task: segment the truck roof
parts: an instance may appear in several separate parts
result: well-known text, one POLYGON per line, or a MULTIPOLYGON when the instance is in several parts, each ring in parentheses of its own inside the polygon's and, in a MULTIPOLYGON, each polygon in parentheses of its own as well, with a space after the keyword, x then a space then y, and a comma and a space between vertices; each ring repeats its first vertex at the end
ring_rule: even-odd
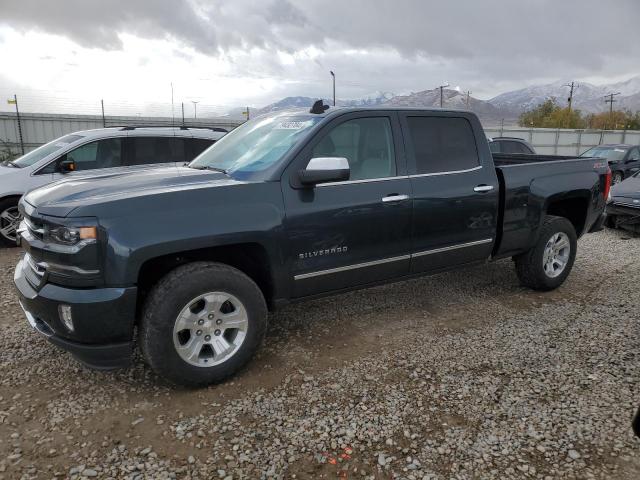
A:
POLYGON ((344 113, 368 111, 405 111, 428 112, 462 113, 473 114, 471 110, 430 107, 431 108, 415 107, 389 106, 364 106, 352 107, 330 106, 324 113, 311 113, 309 108, 295 108, 275 111, 266 113, 265 115, 277 115, 296 114, 294 115, 307 114, 316 117, 327 117, 344 113))

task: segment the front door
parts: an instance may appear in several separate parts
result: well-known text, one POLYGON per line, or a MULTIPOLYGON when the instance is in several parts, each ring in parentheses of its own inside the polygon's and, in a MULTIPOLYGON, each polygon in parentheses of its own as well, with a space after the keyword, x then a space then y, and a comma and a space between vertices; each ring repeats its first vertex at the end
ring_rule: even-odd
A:
POLYGON ((482 131, 476 118, 453 112, 438 112, 430 113, 407 112, 400 115, 406 145, 409 171, 413 193, 413 236, 411 269, 412 273, 435 271, 488 259, 494 243, 497 223, 499 190, 498 181, 486 141, 482 136, 475 134, 471 122, 476 122, 476 131, 482 131))
POLYGON ((285 225, 292 268, 292 297, 301 297, 375 282, 407 274, 409 269, 411 224, 411 188, 403 160, 403 149, 397 116, 392 112, 347 113, 333 120, 316 135, 284 174, 282 184, 286 213, 285 225), (346 157, 350 167, 349 181, 322 184, 305 188, 297 183, 297 172, 308 164, 309 160, 318 157, 346 157))

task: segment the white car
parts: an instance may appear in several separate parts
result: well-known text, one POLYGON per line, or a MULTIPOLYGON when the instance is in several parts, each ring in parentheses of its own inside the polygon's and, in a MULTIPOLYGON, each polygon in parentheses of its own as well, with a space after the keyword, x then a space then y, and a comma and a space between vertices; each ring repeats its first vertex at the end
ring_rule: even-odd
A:
POLYGON ((183 164, 192 160, 228 132, 220 128, 170 127, 146 127, 124 126, 82 131, 63 136, 32 151, 13 161, 0 163, 0 245, 16 246, 16 232, 20 219, 17 206, 20 197, 30 190, 63 178, 71 178, 75 176, 99 175, 115 169, 134 169, 183 164))

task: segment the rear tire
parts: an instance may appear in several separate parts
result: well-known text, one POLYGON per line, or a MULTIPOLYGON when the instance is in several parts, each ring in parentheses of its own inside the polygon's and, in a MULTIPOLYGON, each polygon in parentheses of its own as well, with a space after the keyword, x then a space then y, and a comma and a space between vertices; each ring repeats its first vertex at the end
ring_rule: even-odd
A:
POLYGON ((237 372, 253 357, 265 336, 267 324, 267 308, 263 294, 255 282, 242 272, 227 265, 209 262, 195 262, 176 268, 161 279, 151 291, 145 303, 139 333, 139 340, 141 351, 146 361, 157 374, 175 384, 192 387, 198 387, 220 382, 237 372))
POLYGON ((17 235, 16 231, 21 219, 18 210, 18 198, 14 197, 15 198, 6 198, 0 201, 0 246, 9 247, 16 247, 17 245, 16 241, 17 235))
POLYGON ((516 271, 520 282, 527 287, 540 291, 548 291, 559 287, 566 279, 570 273, 575 259, 577 248, 577 236, 572 223, 564 217, 548 216, 543 221, 538 240, 535 246, 527 252, 515 257, 516 271))

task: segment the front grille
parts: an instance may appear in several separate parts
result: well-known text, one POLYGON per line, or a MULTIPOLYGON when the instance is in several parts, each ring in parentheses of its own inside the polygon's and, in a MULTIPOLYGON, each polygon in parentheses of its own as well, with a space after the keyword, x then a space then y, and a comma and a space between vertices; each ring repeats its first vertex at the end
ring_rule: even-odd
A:
POLYGON ((24 257, 24 272, 26 280, 35 288, 38 289, 43 282, 44 276, 46 272, 45 266, 37 262, 27 253, 26 253, 24 257))

